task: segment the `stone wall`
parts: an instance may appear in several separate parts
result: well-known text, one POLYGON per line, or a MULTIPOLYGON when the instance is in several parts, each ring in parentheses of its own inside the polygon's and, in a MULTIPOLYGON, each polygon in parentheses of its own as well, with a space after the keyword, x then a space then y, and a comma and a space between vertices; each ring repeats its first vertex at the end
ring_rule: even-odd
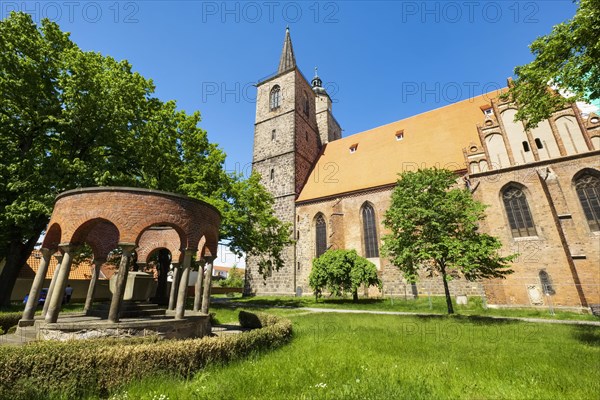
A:
POLYGON ((50 324, 37 321, 35 325, 38 339, 45 340, 57 340, 61 341, 111 337, 112 338, 122 338, 141 337, 155 335, 165 339, 177 339, 200 338, 211 334, 210 317, 207 315, 192 315, 180 320, 167 318, 163 319, 136 321, 128 321, 116 323, 105 321, 81 321, 74 318, 70 323, 66 317, 61 322, 50 324))

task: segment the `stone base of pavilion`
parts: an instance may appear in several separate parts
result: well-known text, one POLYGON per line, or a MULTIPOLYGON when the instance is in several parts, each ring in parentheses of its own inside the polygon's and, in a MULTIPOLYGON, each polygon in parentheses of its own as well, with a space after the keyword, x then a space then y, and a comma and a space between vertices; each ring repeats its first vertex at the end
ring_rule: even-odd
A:
POLYGON ((206 314, 189 312, 183 319, 175 319, 174 315, 163 315, 140 317, 121 318, 118 323, 113 323, 100 316, 87 315, 83 313, 76 313, 62 314, 56 323, 48 323, 39 317, 35 319, 32 326, 20 326, 15 334, 35 340, 57 340, 61 341, 109 337, 114 338, 124 338, 141 337, 153 335, 166 339, 200 338, 211 334, 210 316, 206 314))

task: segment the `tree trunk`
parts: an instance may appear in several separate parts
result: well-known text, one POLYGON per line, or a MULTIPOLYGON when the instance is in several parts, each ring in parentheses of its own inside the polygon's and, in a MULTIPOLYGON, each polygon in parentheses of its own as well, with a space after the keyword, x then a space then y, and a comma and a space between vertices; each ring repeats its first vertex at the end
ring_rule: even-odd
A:
POLYGON ((448 314, 452 314, 454 313, 452 301, 448 285, 447 278, 446 280, 447 276, 445 269, 445 264, 443 263, 439 263, 442 275, 444 288, 448 312, 448 314))
POLYGON ((358 295, 357 290, 356 288, 353 292, 353 301, 354 303, 358 303, 358 295))
POLYGON ((41 227, 34 236, 29 237, 24 244, 21 239, 20 231, 16 229, 14 231, 15 233, 10 236, 12 239, 8 244, 5 265, 0 276, 0 306, 6 306, 10 305, 11 294, 16 283, 20 270, 27 261, 32 252, 35 245, 43 229, 41 227))

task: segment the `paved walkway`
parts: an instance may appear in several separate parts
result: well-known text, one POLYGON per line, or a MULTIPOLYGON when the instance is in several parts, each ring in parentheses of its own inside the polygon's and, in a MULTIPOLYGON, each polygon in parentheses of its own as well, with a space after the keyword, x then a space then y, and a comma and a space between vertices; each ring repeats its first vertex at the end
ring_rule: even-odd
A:
MULTIPOLYGON (((238 307, 253 308, 274 308, 289 309, 304 310, 316 313, 345 313, 366 314, 389 315, 409 316, 430 317, 444 317, 448 314, 407 312, 393 311, 364 310, 350 309, 339 309, 327 308, 305 307, 283 306, 255 305, 255 304, 242 303, 228 300, 224 301, 220 299, 214 303, 222 304, 226 304, 238 307)), ((500 320, 508 320, 538 323, 555 324, 578 325, 600 326, 600 321, 576 320, 563 320, 538 318, 520 317, 497 316, 485 315, 470 315, 458 314, 457 316, 468 318, 479 318, 484 319, 486 318, 500 320)))
MULTIPOLYGON (((586 325, 595 326, 600 326, 600 321, 574 320, 562 320, 538 318, 516 317, 495 316, 483 315, 463 315, 459 314, 458 316, 467 318, 471 317, 476 318, 487 318, 501 320, 512 320, 528 322, 554 324, 586 325)), ((303 307, 302 309, 314 312, 337 313, 361 313, 387 315, 423 316, 430 317, 445 317, 446 314, 423 313, 401 312, 386 311, 364 310, 333 309, 325 308, 315 308, 303 307)))

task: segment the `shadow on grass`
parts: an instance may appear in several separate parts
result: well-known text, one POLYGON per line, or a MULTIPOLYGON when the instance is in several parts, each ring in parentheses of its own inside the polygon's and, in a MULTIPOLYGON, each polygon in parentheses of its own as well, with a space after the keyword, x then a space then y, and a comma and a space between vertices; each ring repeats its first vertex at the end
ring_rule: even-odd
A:
POLYGON ((576 326, 573 334, 574 338, 583 343, 592 346, 596 347, 600 347, 600 328, 592 326, 576 326))

